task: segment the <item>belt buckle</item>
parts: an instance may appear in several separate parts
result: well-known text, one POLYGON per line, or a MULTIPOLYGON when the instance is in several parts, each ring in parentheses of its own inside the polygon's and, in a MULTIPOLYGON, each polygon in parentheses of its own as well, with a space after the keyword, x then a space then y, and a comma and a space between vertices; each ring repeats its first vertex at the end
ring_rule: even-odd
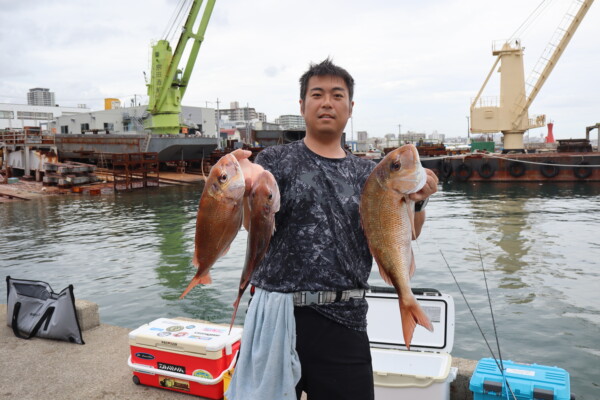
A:
POLYGON ((317 304, 317 305, 321 304, 321 293, 318 291, 307 291, 305 292, 304 293, 304 304, 307 305, 317 304))

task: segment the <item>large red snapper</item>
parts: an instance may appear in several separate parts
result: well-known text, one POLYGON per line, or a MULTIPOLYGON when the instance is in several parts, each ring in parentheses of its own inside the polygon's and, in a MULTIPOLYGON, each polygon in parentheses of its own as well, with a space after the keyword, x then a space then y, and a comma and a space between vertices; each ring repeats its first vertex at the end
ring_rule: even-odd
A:
POLYGON ((279 212, 280 204, 280 195, 277 183, 273 175, 268 170, 263 170, 254 181, 247 201, 249 206, 248 233, 247 246, 245 264, 242 273, 238 290, 238 296, 234 304, 234 310, 231 322, 231 327, 233 325, 239 304, 242 296, 249 284, 251 276, 258 264, 262 261, 267 250, 272 236, 275 230, 275 213, 279 212))
POLYGON ((432 331, 433 327, 412 293, 410 285, 410 278, 414 272, 415 266, 411 243, 414 231, 414 203, 407 195, 419 191, 426 183, 426 173, 420 163, 416 146, 407 144, 389 153, 375 168, 366 181, 361 197, 360 212, 362 225, 371 252, 379 267, 380 274, 385 281, 395 287, 399 299, 403 333, 405 344, 409 349, 416 323, 432 331))
POLYGON ((211 169, 200 199, 196 222, 195 249, 193 259, 193 265, 197 268, 197 272, 180 298, 184 297, 190 290, 198 284, 208 284, 212 282, 209 271, 218 258, 225 254, 241 227, 243 214, 243 198, 245 190, 245 182, 243 173, 236 157, 231 154, 227 154, 220 159, 211 169))

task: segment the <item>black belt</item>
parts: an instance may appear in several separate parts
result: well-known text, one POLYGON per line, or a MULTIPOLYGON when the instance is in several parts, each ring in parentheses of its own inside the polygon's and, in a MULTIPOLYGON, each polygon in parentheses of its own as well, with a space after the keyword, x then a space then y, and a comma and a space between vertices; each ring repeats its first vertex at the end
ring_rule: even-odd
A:
POLYGON ((365 298, 366 289, 350 289, 352 290, 336 291, 302 291, 293 293, 293 299, 295 307, 296 306, 321 305, 345 301, 347 301, 353 298, 365 298))

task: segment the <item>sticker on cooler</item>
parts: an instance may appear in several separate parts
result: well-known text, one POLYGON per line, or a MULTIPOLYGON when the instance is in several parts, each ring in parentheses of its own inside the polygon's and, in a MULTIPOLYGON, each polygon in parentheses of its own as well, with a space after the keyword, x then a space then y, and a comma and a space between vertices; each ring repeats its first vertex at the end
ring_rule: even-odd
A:
POLYGON ((208 371, 204 370, 195 370, 194 372, 193 370, 192 376, 207 379, 213 379, 213 376, 208 371))
POLYGON ((185 367, 181 366, 159 362, 157 364, 158 369, 160 370, 179 373, 182 374, 186 374, 186 372, 185 367))
POLYGON ((535 376, 535 371, 531 370, 530 371, 511 368, 507 368, 506 371, 506 372, 514 374, 530 376, 535 376))
POLYGON ((163 387, 186 391, 189 392, 190 390, 190 383, 187 381, 173 378, 165 376, 160 376, 158 377, 160 385, 163 387))

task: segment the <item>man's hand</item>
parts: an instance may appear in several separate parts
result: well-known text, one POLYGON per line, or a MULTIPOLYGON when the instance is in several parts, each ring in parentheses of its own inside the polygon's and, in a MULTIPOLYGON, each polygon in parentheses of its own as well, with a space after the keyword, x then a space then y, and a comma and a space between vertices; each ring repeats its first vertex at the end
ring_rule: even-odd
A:
POLYGON ((245 187, 246 185, 245 195, 247 196, 250 192, 253 183, 257 176, 264 170, 262 166, 251 162, 247 159, 252 155, 252 152, 247 150, 237 149, 230 154, 235 156, 239 163, 245 178, 245 187))
POLYGON ((437 187, 439 180, 435 173, 432 170, 424 168, 427 175, 425 184, 423 188, 419 191, 415 193, 409 195, 409 198, 414 201, 419 201, 423 200, 427 198, 436 192, 437 192, 437 187))

